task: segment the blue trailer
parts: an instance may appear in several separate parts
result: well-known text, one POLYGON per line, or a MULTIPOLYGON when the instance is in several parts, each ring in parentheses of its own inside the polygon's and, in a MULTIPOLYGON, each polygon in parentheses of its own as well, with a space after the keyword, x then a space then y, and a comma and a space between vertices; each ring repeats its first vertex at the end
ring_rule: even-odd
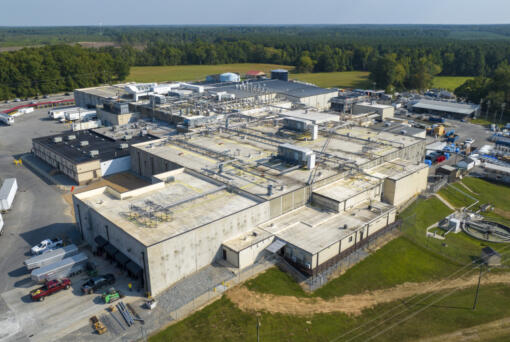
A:
POLYGON ((431 116, 429 117, 429 121, 433 122, 444 123, 445 121, 445 119, 441 117, 437 117, 431 116))

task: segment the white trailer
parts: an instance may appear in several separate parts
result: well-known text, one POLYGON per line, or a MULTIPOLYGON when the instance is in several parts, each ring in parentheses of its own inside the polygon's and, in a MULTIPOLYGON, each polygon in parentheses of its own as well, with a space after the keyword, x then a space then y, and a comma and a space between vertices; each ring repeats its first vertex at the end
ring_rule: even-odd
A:
POLYGON ((16 178, 9 178, 4 180, 2 187, 0 189, 0 210, 5 211, 9 210, 11 208, 13 200, 14 200, 18 187, 16 178))
POLYGON ((65 115, 65 119, 68 121, 74 121, 79 120, 86 121, 97 117, 97 115, 96 110, 81 109, 80 107, 80 110, 72 112, 66 112, 65 115))
POLYGON ((49 265, 38 268, 32 271, 31 276, 32 279, 37 282, 43 282, 51 280, 60 279, 66 277, 70 277, 76 274, 80 273, 85 270, 88 257, 83 253, 79 253, 79 254, 65 258, 49 265))
POLYGON ((28 270, 32 270, 37 268, 46 266, 54 263, 63 259, 77 254, 79 250, 75 244, 71 244, 64 247, 53 250, 50 250, 40 255, 35 256, 28 259, 24 261, 24 263, 28 270))
POLYGON ((0 212, 0 235, 2 235, 3 231, 4 222, 2 216, 0 212))
POLYGON ((8 114, 0 113, 0 122, 1 122, 7 125, 13 125, 14 123, 14 118, 8 114))
POLYGON ((79 109, 79 107, 68 107, 64 108, 60 108, 52 109, 48 111, 48 116, 52 119, 61 119, 65 117, 65 113, 67 112, 71 112, 78 111, 79 109))
POLYGON ((73 131, 77 131, 91 129, 98 128, 102 126, 101 120, 89 120, 91 121, 81 122, 73 122, 72 125, 72 129, 73 131))

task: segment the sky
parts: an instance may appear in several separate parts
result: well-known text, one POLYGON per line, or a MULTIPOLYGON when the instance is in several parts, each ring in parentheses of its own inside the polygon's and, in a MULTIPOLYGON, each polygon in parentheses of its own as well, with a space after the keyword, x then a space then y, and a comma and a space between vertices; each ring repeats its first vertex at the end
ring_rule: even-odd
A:
POLYGON ((328 0, 165 0, 0 0, 0 26, 46 26, 91 25, 170 25, 221 24, 225 25, 288 24, 510 24, 510 0, 328 0))

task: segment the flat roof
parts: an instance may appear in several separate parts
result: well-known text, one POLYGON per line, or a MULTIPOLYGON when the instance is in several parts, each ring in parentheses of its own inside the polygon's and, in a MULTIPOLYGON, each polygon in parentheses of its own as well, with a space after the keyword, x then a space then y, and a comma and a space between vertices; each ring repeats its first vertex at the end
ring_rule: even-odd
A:
MULTIPOLYGON (((286 81, 275 79, 263 79, 259 80, 251 80, 243 82, 245 84, 255 86, 259 89, 271 93, 281 94, 299 98, 334 93, 338 93, 338 91, 333 89, 326 89, 314 85, 293 81, 286 81)), ((218 84, 211 85, 211 90, 219 89, 230 92, 240 87, 240 84, 218 84)), ((247 90, 249 92, 254 95, 260 95, 258 93, 247 90)))
POLYGON ((368 107, 384 109, 392 108, 394 107, 390 105, 386 105, 377 103, 362 102, 360 103, 354 104, 357 105, 368 107))
POLYGON ((417 103, 413 104, 413 108, 415 107, 417 108, 444 112, 448 112, 466 115, 470 115, 480 107, 477 105, 460 103, 443 101, 439 101, 423 99, 419 99, 417 103))
POLYGON ((324 249, 341 240, 355 233, 356 230, 365 224, 384 215, 389 211, 395 208, 391 205, 380 202, 372 201, 371 204, 372 209, 368 209, 368 202, 359 205, 351 210, 341 213, 330 212, 307 206, 294 210, 260 226, 260 228, 274 234, 278 238, 313 255, 318 253, 324 249), (346 224, 348 228, 344 228, 346 224))
POLYGON ((119 147, 121 143, 126 143, 130 144, 146 142, 157 139, 157 137, 149 134, 145 135, 134 135, 128 140, 117 140, 110 137, 91 130, 82 130, 43 137, 32 139, 33 143, 38 143, 69 160, 75 163, 81 163, 96 160, 105 161, 126 156, 130 154, 128 147, 123 149, 119 147), (98 151, 97 155, 93 157, 90 156, 90 151, 98 151), (81 146, 81 141, 87 141, 89 145, 81 146), (54 138, 61 138, 62 142, 54 142, 54 138), (69 136, 74 136, 74 140, 69 140, 69 136))
POLYGON ((260 228, 256 228, 251 231, 245 233, 233 239, 223 242, 223 245, 227 247, 236 252, 238 252, 244 249, 267 239, 272 237, 274 235, 260 228))
POLYGON ((382 182, 380 179, 359 173, 361 174, 358 174, 346 177, 334 182, 313 190, 313 193, 333 199, 339 202, 342 202, 358 194, 373 188, 382 182))
POLYGON ((388 178, 392 179, 397 180, 425 168, 428 168, 428 164, 412 162, 404 159, 397 158, 390 161, 388 161, 373 168, 365 170, 364 171, 369 174, 375 177, 382 178, 388 178))
POLYGON ((243 210, 259 203, 252 199, 230 191, 208 179, 194 175, 188 171, 180 170, 171 171, 174 181, 157 183, 122 194, 127 199, 120 199, 106 187, 85 192, 75 195, 101 215, 131 236, 146 246, 149 246, 243 210))
POLYGON ((118 84, 116 85, 111 85, 94 87, 77 89, 74 91, 90 94, 97 96, 108 98, 110 97, 113 98, 121 97, 128 94, 128 93, 125 89, 126 84, 118 84))
POLYGON ((338 114, 332 114, 319 112, 315 111, 298 110, 289 111, 280 113, 278 114, 283 117, 294 118, 309 121, 316 124, 321 124, 331 122, 337 122, 341 120, 338 114))
MULTIPOLYGON (((303 168, 295 168, 295 164, 290 164, 278 159, 273 159, 278 153, 279 143, 266 144, 246 136, 246 138, 230 132, 206 136, 195 135, 187 139, 180 139, 168 141, 164 140, 154 143, 139 144, 134 147, 156 156, 190 169, 205 174, 222 182, 231 184, 254 195, 265 198, 272 198, 297 189, 305 185, 310 175, 310 170, 303 168), (273 186, 272 194, 268 196, 268 184, 273 186), (219 172, 219 164, 223 164, 222 172, 219 172)), ((316 179, 318 180, 338 173, 338 170, 323 169, 316 179)), ((308 146, 296 145, 297 148, 306 149, 308 146)))

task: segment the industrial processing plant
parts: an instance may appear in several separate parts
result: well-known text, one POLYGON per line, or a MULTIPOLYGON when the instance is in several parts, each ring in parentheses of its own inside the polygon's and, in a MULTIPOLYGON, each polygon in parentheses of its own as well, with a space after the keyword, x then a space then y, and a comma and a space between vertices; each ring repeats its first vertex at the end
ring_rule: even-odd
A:
POLYGON ((277 254, 305 276, 318 275, 326 266, 347 256, 370 237, 381 235, 394 223, 398 207, 413 199, 427 187, 428 167, 422 163, 425 153, 425 140, 421 138, 358 126, 355 122, 341 120, 338 114, 320 112, 325 96, 336 92, 309 85, 278 80, 259 80, 250 82, 215 84, 176 84, 164 87, 164 94, 157 94, 159 85, 126 85, 127 92, 136 93, 137 101, 127 100, 132 111, 140 112, 142 117, 159 120, 174 126, 179 133, 159 135, 159 139, 130 144, 131 172, 148 181, 148 185, 123 193, 107 186, 74 195, 74 210, 80 235, 93 249, 122 254, 139 267, 137 276, 147 292, 155 296, 182 279, 219 260, 233 269, 241 270, 255 263, 266 254, 277 254))

